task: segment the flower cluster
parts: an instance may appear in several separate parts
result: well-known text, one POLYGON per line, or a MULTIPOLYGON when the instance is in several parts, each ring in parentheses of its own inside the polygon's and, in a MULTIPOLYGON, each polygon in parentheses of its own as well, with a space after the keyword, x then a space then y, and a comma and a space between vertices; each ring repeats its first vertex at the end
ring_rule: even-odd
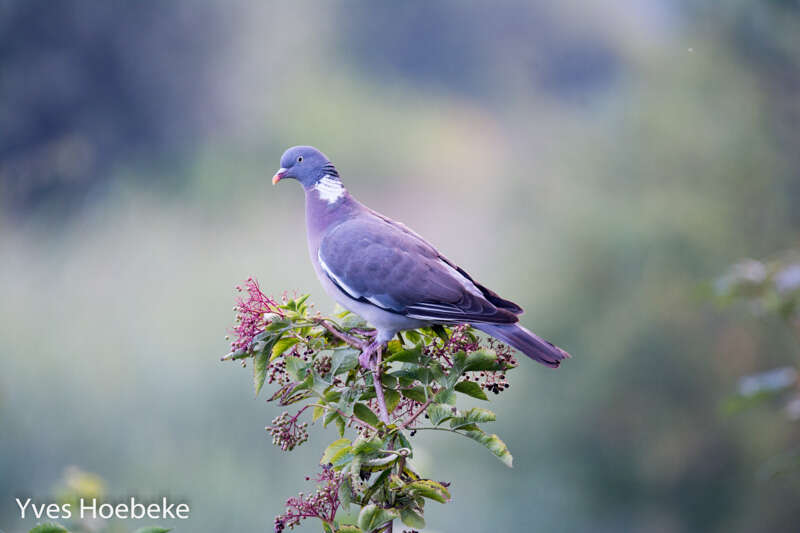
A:
MULTIPOLYGON (((329 524, 333 522, 340 504, 339 497, 339 489, 342 479, 342 475, 329 466, 324 466, 322 471, 315 479, 319 485, 314 493, 307 495, 301 492, 298 497, 287 499, 285 513, 276 517, 274 523, 274 533, 281 533, 287 528, 292 529, 306 518, 317 518, 329 524)), ((307 477, 307 482, 311 479, 307 477)))
POLYGON ((273 437, 273 444, 285 451, 290 451, 308 440, 307 422, 298 423, 298 419, 305 408, 292 417, 285 411, 271 421, 271 425, 266 427, 273 437))
POLYGON ((271 321, 271 317, 276 315, 282 317, 283 313, 276 300, 265 295, 254 278, 249 277, 243 286, 236 286, 237 291, 246 295, 236 299, 236 304, 233 309, 236 313, 236 324, 231 332, 236 336, 231 345, 232 351, 247 350, 253 342, 254 338, 260 333, 264 331, 271 321))

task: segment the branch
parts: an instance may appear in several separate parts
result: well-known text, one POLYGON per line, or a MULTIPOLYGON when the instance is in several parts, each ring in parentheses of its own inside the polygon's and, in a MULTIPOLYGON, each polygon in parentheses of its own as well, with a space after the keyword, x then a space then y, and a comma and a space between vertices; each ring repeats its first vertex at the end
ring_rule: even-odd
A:
POLYGON ((345 333, 339 330, 334 326, 325 320, 323 319, 314 319, 314 322, 320 325, 334 336, 349 345, 353 347, 361 350, 365 349, 368 343, 345 333))
POLYGON ((381 372, 382 354, 382 345, 379 345, 377 351, 377 359, 373 369, 373 380, 380 412, 380 417, 383 422, 388 425, 389 423, 389 416, 386 405, 380 377, 381 372))
POLYGON ((430 397, 409 419, 400 426, 400 429, 405 429, 417 419, 421 414, 425 412, 427 408, 433 401, 433 396, 430 397))

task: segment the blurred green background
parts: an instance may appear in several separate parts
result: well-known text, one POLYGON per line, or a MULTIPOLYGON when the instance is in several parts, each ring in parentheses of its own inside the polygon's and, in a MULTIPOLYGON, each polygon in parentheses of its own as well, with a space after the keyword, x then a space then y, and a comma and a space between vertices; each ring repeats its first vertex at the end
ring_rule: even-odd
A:
POLYGON ((468 440, 422 435, 419 463, 439 479, 450 480, 454 501, 426 512, 430 531, 760 532, 796 531, 800 516, 798 476, 759 476, 769 458, 798 443, 798 427, 770 408, 727 417, 720 408, 740 375, 796 362, 799 346, 778 319, 755 320, 742 310, 718 310, 698 288, 742 256, 764 256, 798 244, 800 205, 800 3, 795 0, 668 1, 398 2, 275 3, 236 1, 45 2, 0 0, 0 531, 25 532, 34 522, 19 520, 14 496, 49 498, 70 465, 102 476, 112 496, 168 495, 191 503, 191 521, 170 524, 179 532, 268 531, 285 498, 311 487, 304 480, 331 435, 315 427, 309 443, 288 455, 278 452, 263 429, 280 409, 253 398, 250 371, 221 362, 236 284, 252 274, 267 292, 308 291, 323 312, 334 306, 318 286, 307 257, 300 188, 268 183, 285 147, 313 144, 331 156, 351 192, 366 204, 413 227, 478 279, 527 308, 523 323, 575 355, 558 372, 525 362, 496 404, 496 428, 516 456, 510 471, 468 440))

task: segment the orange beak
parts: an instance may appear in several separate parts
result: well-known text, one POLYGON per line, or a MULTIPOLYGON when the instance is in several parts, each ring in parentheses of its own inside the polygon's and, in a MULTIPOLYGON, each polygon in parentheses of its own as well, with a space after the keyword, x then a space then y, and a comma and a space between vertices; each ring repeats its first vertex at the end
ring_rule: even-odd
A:
POLYGON ((276 173, 272 179, 273 186, 274 185, 276 185, 288 172, 288 170, 284 168, 280 168, 276 173))

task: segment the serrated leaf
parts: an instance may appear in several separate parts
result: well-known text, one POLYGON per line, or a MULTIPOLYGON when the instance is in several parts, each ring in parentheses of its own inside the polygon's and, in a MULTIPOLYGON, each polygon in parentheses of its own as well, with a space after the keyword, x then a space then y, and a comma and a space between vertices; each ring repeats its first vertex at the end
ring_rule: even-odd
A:
POLYGON ((438 425, 454 416, 452 408, 443 404, 433 403, 427 407, 427 413, 429 418, 434 425, 438 425))
POLYGON ((495 352, 490 350, 479 350, 470 353, 466 358, 464 371, 497 370, 497 357, 495 352))
POLYGON ((292 328, 292 323, 290 320, 279 318, 274 318, 266 327, 264 331, 272 333, 284 332, 292 328))
POLYGON ((374 504, 370 504, 363 507, 359 515, 358 522, 358 526, 364 531, 371 531, 385 524, 390 521, 399 518, 399 513, 393 509, 382 509, 374 504))
POLYGON ((422 351, 422 347, 418 345, 412 348, 401 350, 387 357, 384 361, 391 362, 400 362, 418 364, 422 351))
POLYGON ((385 402, 388 413, 392 413, 399 403, 402 397, 400 393, 393 389, 388 389, 384 391, 385 402))
POLYGON ((413 449, 411 444, 406 436, 403 431, 399 431, 395 434, 396 436, 397 448, 404 448, 408 449, 411 453, 408 457, 413 457, 413 449))
POLYGON ((419 344, 421 340, 421 336, 419 332, 414 330, 407 330, 405 333, 406 338, 410 343, 415 345, 419 344))
POLYGON ((350 371, 358 365, 358 356, 360 355, 360 351, 350 347, 334 348, 331 358, 331 376, 350 371))
POLYGON ((481 430, 465 431, 463 434, 481 444, 488 449, 505 464, 509 467, 513 467, 513 458, 504 442, 495 434, 487 434, 481 430))
POLYGON ((289 375, 293 379, 297 381, 304 381, 306 377, 306 372, 307 366, 299 357, 290 356, 285 358, 286 366, 286 370, 289 375))
POLYGON ((371 410, 364 404, 359 402, 354 404, 353 408, 353 412, 356 417, 357 418, 375 427, 379 424, 379 420, 375 413, 371 410))
POLYGON ((361 529, 356 526, 350 525, 343 525, 336 529, 337 533, 364 533, 361 529))
POLYGON ((438 392, 434 398, 435 403, 447 404, 453 406, 456 404, 457 398, 454 391, 451 389, 443 389, 438 392))
POLYGON ((356 314, 352 313, 347 313, 341 321, 341 325, 343 329, 348 330, 355 328, 362 328, 367 326, 367 322, 363 318, 356 314))
POLYGON ((350 505, 353 501, 353 493, 351 483, 349 477, 344 476, 340 485, 338 494, 341 506, 345 513, 349 512, 350 505))
POLYGON ((442 484, 432 480, 422 479, 407 484, 405 489, 415 495, 419 495, 429 499, 431 499, 441 503, 446 503, 451 497, 451 496, 447 488, 442 484))
POLYGON ((280 356, 290 348, 300 342, 298 338, 294 337, 283 337, 278 340, 274 344, 271 350, 270 362, 280 356))
POLYGON ((460 381, 455 385, 454 390, 472 397, 475 398, 488 401, 488 398, 484 391, 478 383, 471 381, 460 381))
POLYGON ((255 396, 258 396, 264 384, 269 363, 268 358, 269 351, 262 350, 255 356, 253 368, 254 372, 253 376, 255 396))
POLYGON ((172 530, 170 529, 154 526, 151 527, 144 527, 136 530, 134 533, 166 533, 172 530))
POLYGON ((486 409, 478 408, 471 408, 465 412, 459 413, 449 421, 452 429, 457 429, 480 423, 491 422, 496 420, 496 416, 493 412, 486 409))
POLYGON ((320 465, 326 465, 334 462, 336 458, 340 457, 344 454, 349 452, 351 448, 351 440, 344 438, 332 442, 326 449, 320 461, 320 465))
MULTIPOLYGON (((384 485, 391 475, 391 471, 384 469, 376 478, 370 486, 365 490, 361 500, 361 504, 364 505, 368 503, 375 492, 384 485)), ((360 465, 359 467, 359 473, 360 471, 360 465)))
POLYGON ((431 330, 432 330, 434 334, 446 343, 449 341, 449 335, 447 330, 442 325, 436 324, 431 326, 431 330))
POLYGON ((345 422, 344 418, 337 413, 337 415, 334 421, 337 427, 340 437, 344 435, 345 429, 345 422))
POLYGON ((383 457, 374 458, 372 459, 362 460, 362 469, 370 472, 381 471, 386 471, 396 463, 399 457, 394 454, 388 454, 383 457))
POLYGON ((420 512, 415 509, 405 508, 406 509, 401 509, 400 514, 401 521, 406 525, 413 528, 419 528, 421 529, 425 527, 425 521, 423 516, 420 512))
POLYGON ((376 436, 369 439, 366 439, 362 437, 357 438, 355 442, 352 445, 352 452, 356 455, 367 455, 375 452, 383 448, 384 444, 383 440, 382 440, 376 436))
POLYGON ((417 386, 410 389, 405 389, 401 390, 401 394, 405 397, 415 401, 421 404, 425 403, 426 399, 425 389, 421 386, 417 386))
POLYGON ((68 530, 59 524, 55 523, 45 523, 38 525, 29 531, 29 533, 69 533, 68 530))
POLYGON ((382 385, 386 388, 396 388, 398 384, 398 378, 390 374, 383 373, 380 379, 382 385))

